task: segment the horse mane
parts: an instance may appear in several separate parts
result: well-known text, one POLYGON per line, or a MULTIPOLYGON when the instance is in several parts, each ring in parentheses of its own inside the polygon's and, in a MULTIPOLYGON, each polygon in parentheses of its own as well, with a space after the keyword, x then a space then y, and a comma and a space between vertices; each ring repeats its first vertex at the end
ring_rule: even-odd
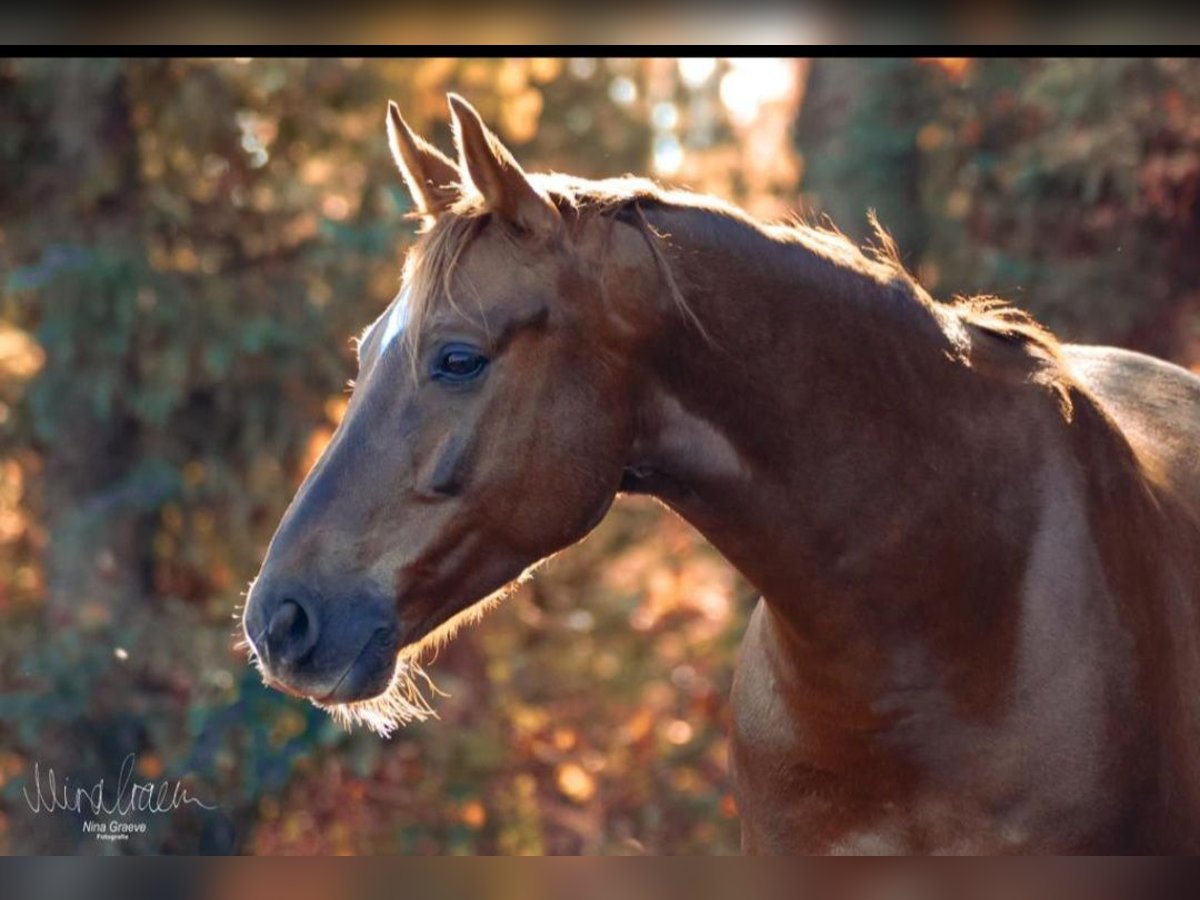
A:
MULTIPOLYGON (((1071 399, 1058 339, 1029 313, 992 294, 956 295, 949 302, 934 301, 904 264, 895 241, 872 212, 868 216, 875 240, 860 246, 828 221, 809 222, 796 215, 782 222, 763 223, 732 204, 709 195, 665 188, 652 180, 629 175, 593 181, 559 173, 531 174, 530 180, 554 202, 570 226, 593 216, 607 216, 637 227, 647 242, 674 304, 707 338, 704 327, 680 290, 662 247, 671 237, 656 230, 644 214, 647 208, 666 208, 709 213, 745 225, 776 240, 798 244, 825 257, 843 269, 870 273, 873 280, 903 292, 914 302, 958 326, 970 326, 1016 346, 1034 358, 1037 379, 1057 394, 1065 415, 1070 416, 1071 399)), ((411 286, 405 336, 415 352, 423 322, 440 298, 461 312, 450 282, 463 252, 480 233, 490 214, 481 195, 468 189, 444 215, 425 219, 420 240, 405 259, 404 281, 411 286)), ((506 230, 500 233, 515 241, 515 234, 506 230)))
POLYGON ((809 222, 795 215, 775 229, 790 231, 802 242, 810 245, 814 243, 827 252, 831 250, 846 260, 882 270, 876 277, 908 293, 915 302, 925 307, 951 312, 961 322, 1016 344, 1038 349, 1046 356, 1059 360, 1061 355, 1061 346, 1056 336, 1030 313, 993 294, 954 295, 949 302, 937 302, 927 293, 904 263, 895 240, 879 221, 874 211, 869 211, 868 218, 874 239, 863 245, 856 244, 826 218, 819 222, 809 222))
MULTIPOLYGON (((902 283, 928 307, 953 316, 960 325, 970 326, 1014 346, 1024 353, 1031 373, 1030 380, 1048 390, 1055 400, 1064 419, 1070 423, 1074 415, 1074 383, 1069 374, 1060 343, 1056 336, 1030 313, 1012 305, 1002 298, 991 294, 955 295, 949 303, 938 303, 927 294, 903 264, 896 242, 880 223, 872 210, 869 220, 877 242, 861 250, 892 272, 893 278, 902 283)), ((959 358, 966 366, 972 364, 964 346, 959 348, 959 358)))

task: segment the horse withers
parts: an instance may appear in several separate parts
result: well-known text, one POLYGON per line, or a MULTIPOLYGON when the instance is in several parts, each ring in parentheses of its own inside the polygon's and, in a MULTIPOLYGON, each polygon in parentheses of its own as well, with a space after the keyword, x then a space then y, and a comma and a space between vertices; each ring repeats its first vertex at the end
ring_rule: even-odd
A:
POLYGON ((598 181, 525 173, 467 102, 451 96, 456 162, 413 134, 392 104, 387 119, 392 152, 427 226, 407 258, 400 295, 361 336, 357 385, 338 430, 288 508, 249 596, 243 625, 266 682, 382 732, 429 713, 419 656, 496 600, 539 561, 587 535, 621 491, 653 494, 698 528, 762 593, 743 644, 733 691, 732 766, 748 852, 1068 852, 1200 850, 1200 462, 1200 381, 1182 369, 1126 350, 1062 345, 1028 316, 991 298, 936 303, 904 270, 888 238, 866 253, 829 229, 760 223, 721 201, 628 178, 598 181))

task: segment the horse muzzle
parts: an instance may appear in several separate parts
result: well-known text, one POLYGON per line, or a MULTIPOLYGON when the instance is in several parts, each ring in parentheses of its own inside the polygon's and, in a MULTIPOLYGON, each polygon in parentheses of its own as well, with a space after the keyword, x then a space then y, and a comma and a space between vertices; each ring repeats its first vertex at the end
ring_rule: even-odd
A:
POLYGON ((341 595, 336 602, 300 583, 259 577, 248 598, 243 626, 268 686, 324 704, 345 703, 373 698, 386 690, 394 670, 399 643, 399 624, 390 600, 372 589, 341 595))

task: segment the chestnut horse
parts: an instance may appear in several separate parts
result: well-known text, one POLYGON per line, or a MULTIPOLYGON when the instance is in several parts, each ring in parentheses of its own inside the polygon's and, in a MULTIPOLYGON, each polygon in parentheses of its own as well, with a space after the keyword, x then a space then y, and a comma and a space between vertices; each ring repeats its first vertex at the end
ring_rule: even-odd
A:
POLYGON ((629 178, 600 181, 525 173, 467 102, 450 96, 459 160, 452 161, 409 130, 393 103, 387 118, 392 152, 427 226, 408 257, 400 294, 360 339, 358 382, 341 425, 286 512, 249 597, 243 625, 267 682, 383 732, 426 713, 418 655, 481 610, 541 560, 587 535, 620 492, 650 493, 698 528, 760 591, 735 675, 732 763, 747 852, 1200 851, 1200 380, 1178 367, 1125 350, 1061 345, 1028 316, 991 299, 936 302, 904 271, 888 238, 866 253, 829 229, 760 223, 723 202, 629 178))

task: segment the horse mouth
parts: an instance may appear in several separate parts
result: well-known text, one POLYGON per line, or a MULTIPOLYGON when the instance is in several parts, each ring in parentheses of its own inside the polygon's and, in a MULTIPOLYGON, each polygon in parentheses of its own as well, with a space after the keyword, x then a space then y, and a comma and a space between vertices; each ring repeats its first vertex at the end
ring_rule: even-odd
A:
POLYGON ((511 592, 519 582, 515 582, 439 622, 437 615, 422 620, 410 632, 401 646, 396 631, 388 630, 387 641, 380 640, 377 650, 374 635, 327 697, 311 701, 329 713, 338 723, 347 728, 360 724, 385 738, 404 725, 437 717, 430 697, 448 696, 438 688, 422 666, 422 659, 434 653, 451 640, 460 628, 476 621, 511 592), (385 647, 389 664, 381 664, 373 677, 363 674, 370 666, 360 661, 369 657, 368 652, 384 652, 385 647), (379 679, 380 671, 389 675, 386 679, 379 679), (373 693, 367 694, 364 685, 369 685, 373 693))
POLYGON ((385 739, 404 725, 437 717, 429 696, 446 695, 439 690, 422 667, 420 659, 426 645, 426 637, 411 639, 401 645, 396 629, 379 629, 367 642, 330 691, 320 698, 310 698, 312 703, 330 714, 333 719, 346 729, 361 724, 385 739))
POLYGON ((381 627, 375 630, 354 658, 346 667, 332 688, 323 696, 314 699, 320 705, 327 706, 371 700, 386 691, 392 677, 397 661, 397 644, 394 628, 381 627))
POLYGON ((438 716, 426 694, 442 695, 419 663, 397 655, 382 691, 367 698, 344 701, 334 699, 312 700, 314 704, 327 712, 339 724, 348 729, 356 725, 362 725, 384 738, 391 736, 397 729, 414 721, 424 721, 438 716))

